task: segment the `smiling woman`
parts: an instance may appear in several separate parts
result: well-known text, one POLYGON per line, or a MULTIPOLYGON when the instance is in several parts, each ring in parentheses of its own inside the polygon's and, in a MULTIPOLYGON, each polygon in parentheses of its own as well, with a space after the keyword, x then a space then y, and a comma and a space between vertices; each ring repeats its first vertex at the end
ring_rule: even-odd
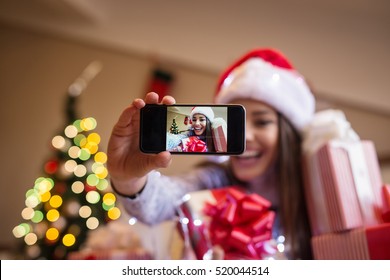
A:
MULTIPOLYGON (((265 238, 271 242, 280 243, 274 253, 278 254, 278 258, 307 259, 311 258, 310 239, 310 230, 305 203, 300 158, 301 133, 304 127, 311 119, 314 113, 314 98, 304 79, 281 53, 272 49, 256 49, 247 53, 224 71, 219 79, 215 100, 217 104, 242 104, 246 109, 246 139, 247 151, 241 156, 233 156, 227 161, 220 164, 210 163, 194 168, 181 176, 169 177, 156 172, 155 169, 169 166, 172 159, 171 154, 165 151, 156 155, 152 158, 141 155, 137 145, 129 145, 138 141, 137 135, 124 140, 122 123, 128 123, 129 119, 120 119, 114 129, 108 149, 112 182, 121 194, 137 198, 124 200, 125 207, 129 213, 146 223, 152 224, 175 217, 177 204, 188 193, 205 189, 211 190, 236 186, 242 187, 249 193, 257 193, 270 202, 276 217, 271 236, 265 238), (117 145, 134 148, 117 154, 113 148, 117 145), (139 156, 147 164, 141 164, 135 159, 139 156), (130 163, 125 170, 122 162, 130 163)), ((195 106, 190 113, 191 126, 185 137, 194 141, 203 141, 203 147, 210 148, 206 136, 209 129, 209 123, 215 121, 215 114, 212 108, 205 106, 195 106)), ((136 112, 143 109, 148 104, 158 104, 158 94, 148 93, 143 100, 134 100, 132 109, 136 112)), ((176 101, 167 95, 161 102, 166 105, 172 105, 176 101)), ((175 149, 186 149, 185 145, 181 142, 175 149)), ((129 136, 135 133, 127 132, 129 136)), ((238 206, 231 205, 230 209, 238 206)))

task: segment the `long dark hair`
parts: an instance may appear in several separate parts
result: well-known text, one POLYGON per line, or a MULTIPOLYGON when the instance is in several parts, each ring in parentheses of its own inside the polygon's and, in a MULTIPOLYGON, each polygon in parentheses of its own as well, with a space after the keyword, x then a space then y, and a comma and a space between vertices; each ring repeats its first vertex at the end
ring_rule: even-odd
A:
POLYGON ((310 243, 311 234, 306 205, 303 182, 302 160, 301 149, 301 136, 294 128, 287 119, 278 113, 279 135, 279 150, 276 165, 276 176, 279 200, 280 202, 280 213, 281 221, 286 239, 286 244, 290 245, 291 258, 296 259, 312 259, 312 253, 310 243))

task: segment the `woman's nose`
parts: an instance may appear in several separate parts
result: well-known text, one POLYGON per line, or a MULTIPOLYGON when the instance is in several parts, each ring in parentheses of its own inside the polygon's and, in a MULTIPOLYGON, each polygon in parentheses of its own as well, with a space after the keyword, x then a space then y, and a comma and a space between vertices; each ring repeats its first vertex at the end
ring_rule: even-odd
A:
POLYGON ((247 121, 245 131, 245 137, 246 141, 250 141, 254 139, 253 128, 250 124, 249 125, 247 121))

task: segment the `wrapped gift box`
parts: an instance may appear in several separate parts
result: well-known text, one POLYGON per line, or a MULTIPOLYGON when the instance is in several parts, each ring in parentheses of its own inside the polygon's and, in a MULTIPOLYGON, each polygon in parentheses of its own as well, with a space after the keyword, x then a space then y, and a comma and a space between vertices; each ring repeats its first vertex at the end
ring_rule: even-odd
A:
POLYGON ((388 184, 384 185, 382 190, 383 200, 383 207, 382 216, 384 221, 388 223, 390 223, 390 185, 386 185, 388 184))
POLYGON ((390 260, 390 223, 386 223, 370 227, 365 227, 351 230, 340 233, 332 233, 316 236, 312 238, 312 246, 314 258, 318 260, 390 260))
POLYGON ((330 140, 315 152, 311 154, 306 154, 304 167, 306 180, 305 187, 311 225, 313 235, 317 235, 334 232, 339 232, 361 227, 377 225, 383 222, 382 217, 382 200, 381 193, 382 183, 380 170, 376 152, 372 141, 353 141, 349 142, 336 140, 330 140))
POLYGON ((267 255, 276 253, 276 248, 269 245, 268 241, 272 239, 272 229, 275 213, 270 210, 270 202, 255 194, 246 194, 239 189, 234 187, 229 187, 221 189, 194 192, 186 195, 179 207, 181 233, 185 242, 191 246, 197 259, 211 259, 213 246, 218 246, 224 250, 224 259, 262 259, 267 255))
POLYGON ((227 125, 225 121, 221 118, 217 118, 213 120, 212 129, 212 133, 214 145, 216 152, 227 152, 227 125))
POLYGON ((205 142, 201 140, 196 136, 192 136, 187 138, 182 139, 183 152, 206 152, 207 150, 207 146, 205 142))

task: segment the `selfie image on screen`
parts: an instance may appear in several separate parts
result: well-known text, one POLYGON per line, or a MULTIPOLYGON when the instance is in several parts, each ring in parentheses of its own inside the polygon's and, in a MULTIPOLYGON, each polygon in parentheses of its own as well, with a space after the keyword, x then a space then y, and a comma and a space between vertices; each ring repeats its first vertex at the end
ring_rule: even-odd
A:
POLYGON ((167 129, 166 150, 173 152, 178 152, 189 153, 194 152, 201 153, 205 152, 212 153, 220 153, 227 152, 227 108, 225 107, 211 106, 198 106, 194 107, 190 106, 170 106, 167 111, 167 129))

